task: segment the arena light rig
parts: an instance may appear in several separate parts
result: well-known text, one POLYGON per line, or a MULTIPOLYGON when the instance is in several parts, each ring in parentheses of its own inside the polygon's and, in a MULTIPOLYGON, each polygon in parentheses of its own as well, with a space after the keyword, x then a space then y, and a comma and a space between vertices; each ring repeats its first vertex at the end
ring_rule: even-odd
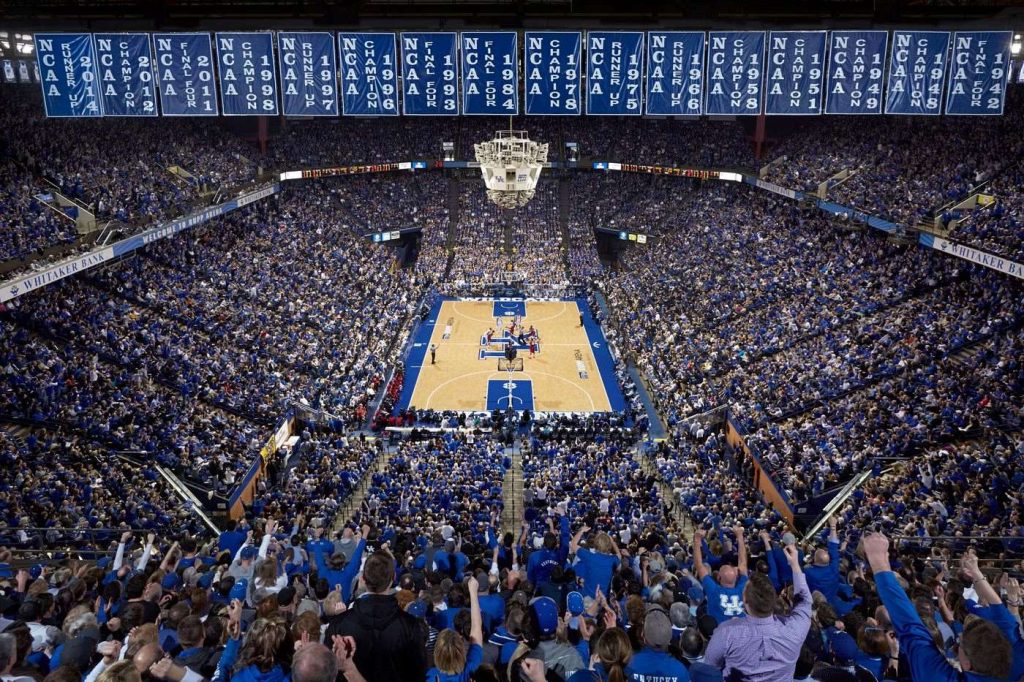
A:
POLYGON ((489 199, 498 206, 507 209, 521 208, 533 198, 543 165, 547 160, 548 144, 531 141, 526 131, 503 130, 496 132, 494 139, 474 145, 476 159, 480 164, 489 199))

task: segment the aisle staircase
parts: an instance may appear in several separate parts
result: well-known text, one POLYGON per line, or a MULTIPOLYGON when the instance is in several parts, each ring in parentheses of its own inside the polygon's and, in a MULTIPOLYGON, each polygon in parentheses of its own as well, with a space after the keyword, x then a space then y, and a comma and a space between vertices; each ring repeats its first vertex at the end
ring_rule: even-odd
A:
MULTIPOLYGON (((391 448, 385 447, 366 470, 360 480, 359 484, 339 509, 331 526, 330 531, 331 535, 340 530, 353 518, 354 514, 360 510, 369 490, 373 474, 384 472, 391 458, 391 448)), ((368 441, 379 440, 376 436, 367 436, 368 441)))
POLYGON ((517 446, 512 448, 506 448, 506 453, 512 461, 512 465, 505 473, 502 484, 503 501, 504 505, 501 520, 501 530, 502 534, 509 532, 516 534, 524 514, 523 496, 522 452, 517 446))
POLYGON ((675 497, 672 487, 664 480, 651 457, 641 444, 632 449, 633 457, 640 465, 644 473, 655 478, 659 492, 663 500, 671 502, 673 506, 672 510, 668 515, 679 529, 683 538, 691 538, 694 528, 694 523, 688 512, 675 497))

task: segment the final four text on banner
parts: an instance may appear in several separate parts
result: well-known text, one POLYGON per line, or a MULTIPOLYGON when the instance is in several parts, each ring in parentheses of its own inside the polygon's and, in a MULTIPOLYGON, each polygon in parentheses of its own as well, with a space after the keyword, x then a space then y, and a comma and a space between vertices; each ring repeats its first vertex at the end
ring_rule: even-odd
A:
POLYGON ((222 111, 225 116, 244 115, 260 115, 275 116, 279 114, 277 86, 272 34, 268 32, 221 32, 216 34, 216 40, 222 111))
POLYGON ((407 115, 440 115, 453 116, 459 114, 458 93, 457 34, 449 32, 437 33, 401 33, 402 55, 402 78, 403 111, 407 115))
POLYGON ((698 115, 702 114, 704 74, 704 32, 648 32, 647 39, 646 113, 654 115, 698 115))
POLYGON ((396 39, 395 33, 339 33, 338 38, 340 53, 343 114, 354 116, 395 116, 399 115, 398 102, 398 69, 396 39))
POLYGON ((518 35, 514 32, 461 32, 462 62, 463 114, 470 115, 519 114, 518 51, 518 35))
POLYGON ((1001 115, 1004 109, 1012 32, 969 31, 954 33, 945 113, 956 115, 1001 115))
POLYGON ((830 47, 824 111, 828 114, 882 114, 882 108, 886 54, 889 34, 885 31, 833 31, 830 35, 830 47))
POLYGON ((37 62, 39 66, 45 111, 48 117, 97 117, 102 115, 97 80, 95 53, 91 35, 72 33, 37 33, 34 37, 37 62))
POLYGON ((645 35, 641 32, 607 32, 591 31, 587 35, 587 115, 637 115, 642 115, 643 41, 645 35))
POLYGON ((218 116, 218 109, 212 52, 212 42, 209 33, 170 33, 153 35, 157 64, 157 78, 160 96, 160 108, 163 116, 218 116))
POLYGON ((894 31, 886 98, 886 114, 937 115, 942 113, 942 98, 945 79, 947 51, 950 33, 933 31, 894 31))
POLYGON ((707 94, 705 112, 710 115, 757 115, 761 114, 763 88, 765 41, 765 31, 742 31, 738 32, 713 32, 709 33, 708 68, 706 88, 707 94))
POLYGON ((101 33, 93 35, 99 74, 99 84, 104 116, 158 116, 157 110, 152 50, 149 34, 144 33, 101 33))
POLYGON ((283 112, 285 116, 338 116, 338 107, 334 34, 326 32, 279 32, 277 36, 283 112))
POLYGON ((765 114, 800 115, 819 115, 822 111, 824 71, 827 36, 826 31, 771 31, 769 38, 765 101, 765 114))
POLYGON ((579 115, 581 111, 581 91, 582 75, 581 64, 582 32, 526 32, 525 37, 525 109, 527 115, 579 115))

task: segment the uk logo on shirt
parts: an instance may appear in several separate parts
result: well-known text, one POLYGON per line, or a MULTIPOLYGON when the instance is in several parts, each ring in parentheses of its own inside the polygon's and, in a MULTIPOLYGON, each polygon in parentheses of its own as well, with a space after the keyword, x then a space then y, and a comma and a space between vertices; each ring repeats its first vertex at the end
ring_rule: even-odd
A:
POLYGON ((736 617, 744 615, 744 608, 743 603, 739 596, 735 595, 720 594, 719 597, 719 603, 721 611, 727 618, 736 617))

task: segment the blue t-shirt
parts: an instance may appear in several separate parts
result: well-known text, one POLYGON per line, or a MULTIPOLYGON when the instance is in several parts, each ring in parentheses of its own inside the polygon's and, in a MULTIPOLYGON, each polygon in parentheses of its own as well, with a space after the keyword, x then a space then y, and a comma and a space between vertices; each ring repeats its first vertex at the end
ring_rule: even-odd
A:
POLYGON ((688 671, 684 664, 666 652, 660 652, 646 647, 634 655, 626 668, 626 673, 633 682, 643 682, 649 679, 656 679, 660 682, 689 682, 690 678, 688 671))
POLYGON ((739 576, 736 586, 729 588, 723 587, 709 575, 706 575, 701 582, 707 601, 707 611, 720 624, 734 617, 745 617, 744 605, 742 596, 745 585, 748 581, 748 577, 744 575, 739 576))
POLYGON ((598 552, 594 552, 585 548, 580 548, 577 553, 577 559, 582 566, 583 570, 576 570, 577 574, 583 576, 583 595, 596 598, 596 589, 599 585, 604 593, 608 595, 611 579, 615 568, 619 563, 619 558, 615 556, 598 552))
POLYGON ((472 643, 467 652, 466 665, 461 673, 451 674, 443 673, 436 668, 431 668, 426 675, 425 682, 469 682, 472 674, 481 665, 483 658, 483 650, 480 644, 472 643))

